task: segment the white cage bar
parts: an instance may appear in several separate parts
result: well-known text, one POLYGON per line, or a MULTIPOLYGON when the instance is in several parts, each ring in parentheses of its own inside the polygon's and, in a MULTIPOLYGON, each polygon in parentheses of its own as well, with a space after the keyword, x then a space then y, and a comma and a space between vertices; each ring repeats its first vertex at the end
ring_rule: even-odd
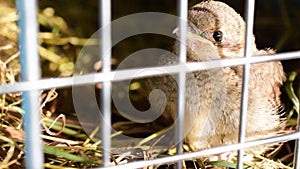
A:
MULTIPOLYGON (((24 0, 17 0, 17 7, 19 18, 18 25, 19 23, 20 31, 19 39, 20 45, 20 53, 21 71, 21 75, 22 81, 26 81, 30 83, 31 81, 35 81, 40 79, 40 65, 38 51, 38 36, 37 11, 37 2, 34 0, 22 1, 24 0)), ((43 168, 44 158, 43 159, 44 153, 43 155, 42 141, 40 136, 41 132, 40 119, 40 109, 39 98, 40 92, 37 88, 29 91, 24 91, 22 96, 23 100, 22 104, 24 111, 24 118, 25 142, 25 156, 26 154, 25 162, 26 168, 43 168)))
MULTIPOLYGON (((103 99, 103 109, 104 121, 110 122, 110 99, 111 95, 110 90, 110 83, 113 81, 132 79, 131 75, 135 72, 144 70, 145 68, 125 70, 111 71, 110 66, 111 53, 107 53, 111 47, 110 38, 111 30, 104 32, 100 36, 105 45, 102 44, 100 52, 102 56, 110 56, 103 58, 103 71, 99 73, 79 76, 76 84, 74 84, 73 78, 69 77, 50 79, 44 79, 40 80, 39 67, 39 60, 37 52, 38 39, 37 38, 38 33, 36 16, 37 6, 35 0, 26 1, 24 0, 17 0, 17 7, 20 17, 19 24, 21 32, 20 37, 22 73, 22 81, 12 85, 4 85, 0 86, 0 94, 5 93, 22 91, 24 100, 23 105, 25 111, 25 115, 24 119, 26 136, 26 168, 43 168, 43 154, 40 133, 41 133, 39 121, 39 90, 94 83, 103 83, 103 99), (117 72, 120 76, 113 77, 117 72)), ((239 143, 196 152, 182 154, 179 143, 177 155, 146 161, 139 161, 117 166, 109 167, 110 159, 110 148, 111 144, 110 135, 110 129, 104 128, 102 130, 103 138, 104 168, 139 168, 173 162, 178 162, 177 168, 181 168, 181 160, 195 158, 200 156, 213 154, 236 150, 239 150, 238 168, 243 168, 243 149, 260 145, 273 143, 290 140, 298 140, 298 145, 300 136, 299 126, 297 132, 276 137, 248 142, 245 142, 245 112, 247 111, 248 93, 248 86, 247 85, 249 73, 249 69, 252 63, 280 60, 296 59, 300 58, 300 51, 283 53, 261 57, 250 56, 251 43, 254 14, 254 0, 248 0, 246 4, 246 21, 247 25, 246 38, 245 58, 226 59, 215 61, 210 61, 195 63, 186 63, 186 50, 184 45, 179 45, 180 61, 180 65, 164 66, 158 67, 166 72, 179 74, 179 84, 184 90, 185 83, 185 74, 188 71, 193 71, 216 68, 216 65, 223 65, 217 67, 222 67, 244 65, 243 94, 241 113, 241 123, 240 128, 239 143), (189 69, 180 69, 183 63, 189 69)), ((109 25, 111 18, 111 5, 109 0, 99 0, 100 21, 100 25, 104 26, 109 25)), ((187 0, 182 1, 178 0, 179 12, 179 17, 183 20, 187 20, 187 0)), ((183 118, 184 106, 184 91, 179 89, 178 110, 178 116, 183 118)), ((186 39, 186 25, 179 21, 180 39, 183 43, 186 39)), ((295 169, 299 167, 299 145, 297 146, 294 164, 295 169)), ((152 73, 135 76, 134 78, 165 74, 162 72, 154 72, 152 73)), ((177 138, 181 138, 183 122, 181 118, 177 132, 177 138)))
MULTIPOLYGON (((246 137, 246 121, 248 106, 248 102, 249 88, 248 88, 250 72, 250 63, 246 63, 243 67, 243 83, 242 90, 241 105, 239 133, 239 137, 238 139, 241 144, 245 143, 246 137)), ((245 50, 244 52, 245 58, 250 58, 252 55, 252 38, 253 32, 254 14, 254 10, 255 0, 247 0, 246 7, 246 20, 245 45, 245 50)), ((240 169, 244 168, 243 165, 243 161, 244 149, 239 149, 238 152, 238 159, 237 168, 240 169)))
MULTIPOLYGON (((100 18, 99 16, 100 29, 106 27, 108 28, 106 29, 101 29, 104 31, 100 31, 100 37, 99 37, 101 42, 100 49, 100 57, 102 57, 98 59, 103 61, 102 71, 103 73, 112 71, 111 70, 111 29, 110 25, 111 21, 111 1, 107 0, 99 0, 99 12, 100 18)), ((102 147, 103 155, 103 163, 104 167, 109 166, 110 160, 111 138, 110 139, 111 131, 111 126, 110 128, 111 120, 111 82, 107 81, 103 83, 102 97, 101 101, 103 106, 102 105, 101 111, 103 115, 101 130, 102 132, 102 143, 103 149, 102 147), (108 129, 106 128, 109 127, 108 129)))
MULTIPOLYGON (((75 84, 72 77, 60 77, 52 79, 45 79, 37 80, 29 82, 20 82, 10 85, 2 85, 0 89, 0 94, 5 93, 15 92, 22 91, 27 91, 35 89, 49 89, 57 87, 58 88, 75 85, 79 85, 87 84, 92 83, 87 79, 91 79, 91 77, 95 77, 94 82, 96 83, 108 81, 119 81, 129 79, 131 78, 130 74, 141 71, 146 70, 143 68, 134 68, 136 69, 124 70, 120 70, 102 73, 81 75, 81 76, 76 77, 79 81, 75 84), (116 73, 123 75, 121 76, 114 77, 116 73)), ((296 59, 300 59, 300 51, 296 51, 294 52, 287 52, 278 54, 270 55, 264 55, 264 57, 254 56, 250 58, 245 58, 223 59, 219 60, 190 63, 186 63, 186 69, 182 71, 188 72, 197 71, 216 68, 221 67, 238 66, 243 65, 247 63, 259 63, 263 62, 285 60, 296 59), (218 62, 220 65, 216 66, 218 62)), ((180 65, 174 65, 170 66, 160 66, 156 68, 166 71, 170 73, 175 73, 179 71, 177 70, 183 67, 180 65)), ((136 75, 135 78, 140 78, 167 74, 164 72, 159 72, 155 71, 155 72, 140 74, 136 75)))
MULTIPOLYGON (((179 78, 179 85, 177 105, 178 105, 177 110, 178 123, 176 126, 175 131, 176 135, 175 139, 178 144, 177 145, 177 153, 178 155, 182 154, 182 150, 183 142, 182 138, 183 138, 184 115, 185 109, 185 86, 186 86, 185 82, 186 76, 186 72, 179 72, 178 76, 179 78)), ((179 0, 177 5, 181 8, 178 9, 179 17, 178 23, 179 33, 179 38, 181 43, 177 44, 180 46, 178 46, 179 60, 180 60, 179 64, 186 64, 186 39, 187 23, 188 11, 187 13, 188 5, 188 1, 186 0, 179 0)), ((178 160, 180 161, 177 161, 177 168, 180 169, 182 168, 182 161, 178 160)))

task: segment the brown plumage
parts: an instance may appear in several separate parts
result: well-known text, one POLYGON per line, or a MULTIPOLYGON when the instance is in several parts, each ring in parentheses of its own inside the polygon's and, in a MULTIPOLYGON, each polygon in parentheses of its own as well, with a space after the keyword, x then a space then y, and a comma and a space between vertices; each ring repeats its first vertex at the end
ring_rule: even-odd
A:
MULTIPOLYGON (((186 89, 185 132, 185 141, 192 147, 197 150, 232 143, 237 143, 239 128, 239 119, 241 103, 241 98, 242 78, 243 70, 241 66, 205 70, 187 74, 186 89)), ((245 41, 244 39, 245 31, 245 23, 241 16, 230 7, 224 3, 216 1, 204 1, 192 7, 189 11, 189 31, 187 39, 187 61, 192 62, 214 60, 218 59, 243 57, 245 41)), ((246 128, 246 132, 247 140, 251 140, 265 137, 275 135, 276 131, 281 128, 284 122, 280 117, 278 110, 280 105, 279 96, 280 95, 279 88, 285 78, 281 63, 279 62, 266 62, 268 63, 251 64, 249 87, 249 97, 246 128)), ((163 116, 168 121, 172 121, 176 120, 177 94, 177 87, 172 76, 152 78, 148 83, 151 88, 158 88, 164 91, 167 96, 168 101, 163 116)), ((255 45, 255 40, 253 36, 253 47, 252 51, 253 55, 261 55, 274 53, 272 49, 258 50, 255 45)), ((160 61, 160 65, 173 64, 179 59, 163 56, 160 61)), ((152 99, 153 103, 159 103, 163 102, 162 98, 153 96, 152 99)))

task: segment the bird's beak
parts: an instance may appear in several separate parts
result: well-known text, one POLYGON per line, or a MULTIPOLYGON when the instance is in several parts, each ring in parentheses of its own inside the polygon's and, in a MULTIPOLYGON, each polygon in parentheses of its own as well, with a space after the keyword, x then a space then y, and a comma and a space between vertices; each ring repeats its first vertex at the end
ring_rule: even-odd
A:
MULTIPOLYGON (((194 40, 205 41, 206 39, 201 36, 202 32, 202 31, 197 28, 194 24, 190 23, 188 23, 187 26, 187 32, 186 37, 187 35, 187 40, 194 40)), ((180 36, 179 33, 179 29, 178 27, 174 29, 172 33, 178 37, 180 36)))
MULTIPOLYGON (((201 36, 202 34, 203 36, 203 31, 199 30, 196 26, 191 23, 190 23, 187 25, 186 42, 179 42, 182 43, 186 43, 184 44, 188 47, 187 49, 193 53, 188 56, 191 59, 197 61, 204 61, 219 58, 217 47, 209 40, 201 36)), ((179 28, 175 28, 173 32, 177 37, 180 37, 180 32, 179 28)))

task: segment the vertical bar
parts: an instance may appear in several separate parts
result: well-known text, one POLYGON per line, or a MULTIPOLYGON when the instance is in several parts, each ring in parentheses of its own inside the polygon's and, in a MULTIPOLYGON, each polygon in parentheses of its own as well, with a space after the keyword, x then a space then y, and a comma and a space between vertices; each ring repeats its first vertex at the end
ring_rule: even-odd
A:
MULTIPOLYGON (((239 143, 245 143, 246 127, 246 118, 248 107, 248 97, 249 93, 248 88, 249 77, 250 69, 250 63, 246 63, 243 67, 243 81, 241 107, 240 118, 239 139, 239 143)), ((253 38, 252 40, 253 32, 254 15, 255 5, 255 0, 247 0, 246 7, 245 5, 246 11, 245 15, 246 17, 246 22, 245 43, 245 49, 244 53, 246 59, 247 58, 251 57, 252 53, 252 44, 253 38)), ((243 157, 244 151, 245 150, 241 149, 238 152, 238 159, 237 168, 239 169, 243 169, 243 157)))
MULTIPOLYGON (((34 81, 40 79, 40 65, 38 51, 38 36, 37 13, 37 2, 34 0, 17 0, 17 10, 19 15, 19 19, 18 23, 20 28, 19 40, 20 46, 21 77, 23 81, 34 81)), ((33 90, 31 91, 25 91, 22 96, 23 100, 22 105, 25 113, 24 118, 25 142, 26 168, 43 168, 44 159, 43 156, 42 141, 40 136, 41 132, 40 123, 40 113, 39 90, 33 90)))
MULTIPOLYGON (((296 169, 299 169, 300 167, 300 153, 299 155, 300 151, 300 141, 299 137, 296 141, 295 145, 294 160, 293 159, 294 167, 292 168, 296 169)), ((297 128, 296 132, 300 132, 300 117, 298 113, 298 117, 297 119, 298 123, 297 124, 297 128)), ((300 96, 300 89, 298 89, 298 96, 300 96)), ((300 101, 299 103, 299 113, 300 111, 300 101)))
MULTIPOLYGON (((180 71, 179 74, 179 82, 178 97, 178 101, 177 120, 178 122, 176 126, 176 142, 178 143, 177 148, 177 154, 181 154, 182 152, 183 138, 184 119, 185 107, 185 86, 186 74, 184 71, 180 71)), ((178 26, 179 28, 179 34, 180 42, 178 47, 179 51, 179 56, 180 60, 179 64, 185 64, 186 62, 186 40, 188 9, 188 1, 186 0, 178 0, 178 4, 179 12, 178 10, 179 16, 178 26)), ((177 169, 181 169, 182 167, 182 161, 178 161, 177 164, 177 169)))
MULTIPOLYGON (((111 19, 111 1, 109 0, 100 0, 99 3, 99 8, 100 30, 101 28, 100 35, 100 56, 103 62, 102 72, 110 72, 111 70, 111 25, 110 27, 111 19)), ((105 167, 109 166, 110 160, 111 138, 110 139, 111 131, 111 92, 110 83, 109 81, 107 82, 103 82, 102 99, 101 98, 102 106, 101 111, 103 114, 103 118, 101 130, 102 134, 102 142, 103 148, 102 146, 103 154, 103 163, 104 167, 105 167)))

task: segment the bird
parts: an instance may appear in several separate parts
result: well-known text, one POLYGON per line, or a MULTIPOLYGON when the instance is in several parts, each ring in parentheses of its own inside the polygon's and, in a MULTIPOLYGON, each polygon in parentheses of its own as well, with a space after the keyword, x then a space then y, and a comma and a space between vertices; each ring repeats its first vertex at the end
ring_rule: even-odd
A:
MULTIPOLYGON (((201 150, 213 147, 229 144, 238 143, 239 127, 242 94, 243 76, 243 66, 235 66, 231 67, 222 67, 186 73, 185 103, 184 122, 184 141, 194 150, 201 150)), ((207 0, 199 3, 190 8, 188 12, 187 35, 186 43, 187 51, 187 62, 199 62, 223 59, 241 58, 244 57, 245 43, 245 32, 246 24, 242 17, 231 7, 221 1, 207 0)), ((248 95, 248 109, 246 113, 246 140, 249 141, 276 135, 281 128, 285 126, 285 121, 280 110, 281 106, 280 97, 280 87, 286 78, 280 61, 272 61, 266 62, 251 64, 250 69, 248 95)), ((146 83, 149 90, 158 89, 164 92, 166 98, 159 96, 152 95, 149 99, 151 106, 159 105, 156 111, 162 111, 163 119, 167 121, 171 124, 175 122, 177 117, 177 93, 179 87, 176 82, 176 77, 171 75, 148 78, 146 83), (167 97, 167 99, 164 110, 160 107, 167 97)), ((253 34, 252 41, 251 55, 260 56, 273 54, 276 52, 269 48, 259 50, 256 46, 255 41, 255 37, 253 34)), ((157 65, 170 65, 179 63, 178 56, 161 56, 157 65)), ((178 44, 182 42, 177 41, 174 46, 174 53, 178 55, 178 44)))

